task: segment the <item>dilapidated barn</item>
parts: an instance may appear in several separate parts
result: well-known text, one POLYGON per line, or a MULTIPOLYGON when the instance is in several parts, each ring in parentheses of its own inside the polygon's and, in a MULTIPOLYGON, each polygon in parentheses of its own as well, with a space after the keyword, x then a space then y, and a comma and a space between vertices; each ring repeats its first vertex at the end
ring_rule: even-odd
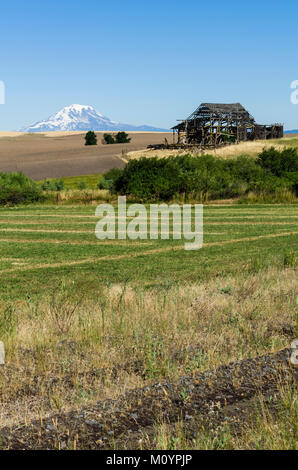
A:
POLYGON ((240 103, 226 104, 206 103, 202 103, 189 117, 172 128, 177 137, 175 140, 178 144, 193 145, 210 146, 214 147, 227 143, 246 141, 251 140, 280 138, 283 137, 283 124, 260 125, 256 123, 253 117, 240 103))

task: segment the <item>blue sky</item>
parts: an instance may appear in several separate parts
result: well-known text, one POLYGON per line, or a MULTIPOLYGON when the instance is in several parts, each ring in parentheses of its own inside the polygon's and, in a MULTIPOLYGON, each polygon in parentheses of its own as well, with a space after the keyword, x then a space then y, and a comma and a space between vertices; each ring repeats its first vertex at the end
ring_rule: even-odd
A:
POLYGON ((0 3, 0 79, 6 83, 6 105, 0 105, 0 130, 14 130, 38 120, 46 118, 63 107, 75 103, 93 105, 100 112, 115 120, 133 124, 145 124, 168 128, 191 113, 202 102, 241 102, 260 123, 283 122, 288 129, 298 128, 298 106, 290 103, 291 82, 298 79, 297 38, 298 0, 264 0, 245 2, 234 1, 164 0, 133 0, 106 2, 99 0, 43 0, 12 0, 0 3))

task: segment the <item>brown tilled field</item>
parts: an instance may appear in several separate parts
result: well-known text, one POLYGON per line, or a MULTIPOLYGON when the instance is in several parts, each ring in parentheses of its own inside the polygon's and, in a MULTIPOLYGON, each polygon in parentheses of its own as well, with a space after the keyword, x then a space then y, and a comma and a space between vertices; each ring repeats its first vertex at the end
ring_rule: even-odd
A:
POLYGON ((148 144, 162 143, 165 138, 170 139, 172 134, 166 133, 130 133, 131 143, 127 144, 105 145, 101 143, 103 132, 98 132, 98 146, 85 147, 84 142, 84 133, 19 134, 19 133, 10 134, 0 133, 0 172, 21 171, 35 180, 41 180, 45 178, 57 178, 67 176, 77 176, 86 174, 101 173, 115 167, 123 167, 125 162, 121 158, 122 153, 146 148, 148 144))

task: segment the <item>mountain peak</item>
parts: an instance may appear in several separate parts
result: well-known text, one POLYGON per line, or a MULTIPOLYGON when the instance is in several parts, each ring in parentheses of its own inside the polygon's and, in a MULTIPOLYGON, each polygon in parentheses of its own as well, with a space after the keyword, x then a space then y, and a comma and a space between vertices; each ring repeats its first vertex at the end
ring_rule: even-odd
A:
POLYGON ((72 105, 64 107, 61 111, 69 112, 74 111, 78 112, 87 111, 95 111, 95 108, 89 105, 72 104, 72 105))
POLYGON ((73 104, 63 108, 55 114, 51 116, 46 120, 37 122, 28 127, 24 127, 20 132, 38 132, 61 131, 87 131, 89 130, 98 131, 165 131, 165 129, 156 128, 148 126, 134 126, 113 121, 96 111, 94 107, 87 105, 73 104))

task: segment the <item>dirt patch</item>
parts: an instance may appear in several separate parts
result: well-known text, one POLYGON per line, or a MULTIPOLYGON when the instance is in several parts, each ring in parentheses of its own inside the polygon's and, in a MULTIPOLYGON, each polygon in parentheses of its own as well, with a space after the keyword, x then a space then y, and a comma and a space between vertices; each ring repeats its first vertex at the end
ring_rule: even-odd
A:
POLYGON ((129 448, 140 448, 140 439, 145 431, 151 428, 157 423, 165 422, 171 424, 184 421, 189 423, 189 427, 195 429, 197 424, 203 420, 214 423, 235 415, 241 416, 241 405, 259 394, 265 395, 273 392, 281 381, 286 379, 295 384, 297 380, 297 370, 292 369, 289 365, 290 350, 286 349, 273 354, 236 362, 210 371, 192 376, 183 376, 173 384, 164 380, 149 386, 128 392, 118 399, 98 402, 95 406, 72 412, 56 414, 48 418, 10 428, 2 428, 0 432, 2 449, 91 449, 127 447, 129 441, 129 448))
POLYGON ((20 134, 0 138, 0 171, 6 172, 21 171, 30 177, 35 180, 41 180, 47 178, 55 178, 69 176, 77 176, 89 174, 102 173, 114 167, 122 168, 126 163, 121 156, 130 151, 144 149, 150 144, 161 143, 170 134, 166 133, 131 133, 131 143, 115 145, 104 145, 101 143, 103 132, 97 132, 98 140, 98 146, 85 147, 84 142, 84 134, 80 133, 66 135, 61 133, 50 137, 44 134, 36 134, 32 135, 20 134))

